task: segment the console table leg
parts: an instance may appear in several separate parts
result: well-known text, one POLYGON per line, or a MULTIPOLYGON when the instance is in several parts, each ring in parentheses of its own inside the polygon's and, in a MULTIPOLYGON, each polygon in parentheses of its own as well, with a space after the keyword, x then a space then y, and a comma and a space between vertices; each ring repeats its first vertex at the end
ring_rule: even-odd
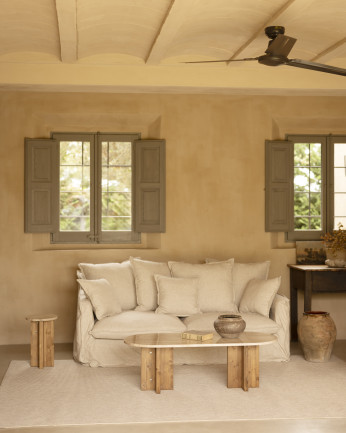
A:
POLYGON ((304 311, 311 311, 311 307, 312 289, 312 276, 310 271, 306 271, 305 274, 305 280, 304 299, 304 311))
POLYGON ((291 340, 295 342, 298 338, 297 334, 298 314, 298 300, 297 289, 295 283, 295 270, 291 268, 290 271, 290 313, 291 335, 291 340))

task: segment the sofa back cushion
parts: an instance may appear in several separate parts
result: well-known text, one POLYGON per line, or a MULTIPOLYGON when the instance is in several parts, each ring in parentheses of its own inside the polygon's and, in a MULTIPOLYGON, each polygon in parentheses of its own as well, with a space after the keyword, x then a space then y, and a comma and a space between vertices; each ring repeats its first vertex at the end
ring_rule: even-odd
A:
POLYGON ((168 265, 164 262, 156 262, 144 260, 137 258, 130 257, 130 260, 135 278, 136 293, 137 299, 137 304, 136 311, 152 311, 156 309, 158 305, 157 300, 157 291, 156 282, 154 276, 155 274, 170 277, 171 275, 168 265))
POLYGON ((172 314, 178 317, 186 317, 200 312, 199 306, 198 285, 198 278, 177 278, 167 277, 159 275, 155 275, 158 294, 158 308, 156 309, 156 313, 172 314))
POLYGON ((257 313, 267 317, 269 317, 269 313, 275 296, 280 288, 281 281, 281 277, 276 277, 268 280, 254 279, 250 281, 245 288, 244 293, 240 302, 239 311, 242 313, 257 313))
POLYGON ((233 263, 229 262, 204 264, 192 264, 180 262, 168 262, 169 267, 173 277, 188 278, 198 278, 199 306, 202 312, 222 311, 237 312, 238 310, 235 304, 235 300, 233 288, 233 279, 232 275, 233 267, 233 263))
POLYGON ((79 279, 77 280, 85 292, 91 303, 96 316, 99 321, 106 317, 115 315, 121 313, 122 309, 115 290, 106 279, 91 280, 83 279, 79 279))
POLYGON ((125 261, 121 263, 112 263, 96 264, 80 263, 79 267, 82 272, 84 278, 88 280, 106 279, 114 289, 116 291, 117 297, 121 306, 122 310, 130 310, 136 308, 136 295, 134 277, 131 265, 129 261, 125 261))
MULTIPOLYGON (((270 265, 270 261, 264 261, 266 262, 246 263, 242 263, 234 262, 233 269, 233 284, 235 296, 235 302, 238 307, 239 305, 245 289, 249 281, 253 279, 262 279, 266 280, 268 278, 270 265)), ((208 263, 212 263, 217 262, 217 260, 208 258, 206 261, 208 263)), ((234 259, 230 259, 225 261, 226 262, 235 260, 234 259)))

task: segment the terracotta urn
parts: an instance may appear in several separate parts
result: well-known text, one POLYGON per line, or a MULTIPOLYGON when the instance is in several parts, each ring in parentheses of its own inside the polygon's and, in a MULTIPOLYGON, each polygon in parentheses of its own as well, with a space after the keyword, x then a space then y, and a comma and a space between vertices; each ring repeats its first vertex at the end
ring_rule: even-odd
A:
POLYGON ((303 313, 303 317, 298 321, 298 337, 302 347, 305 359, 312 362, 325 362, 329 360, 331 355, 336 336, 336 328, 333 320, 328 312, 318 311, 309 311, 303 313))
POLYGON ((246 322, 242 318, 240 315, 234 314, 221 314, 214 322, 214 327, 216 331, 221 337, 229 339, 236 338, 243 332, 246 326, 246 322))

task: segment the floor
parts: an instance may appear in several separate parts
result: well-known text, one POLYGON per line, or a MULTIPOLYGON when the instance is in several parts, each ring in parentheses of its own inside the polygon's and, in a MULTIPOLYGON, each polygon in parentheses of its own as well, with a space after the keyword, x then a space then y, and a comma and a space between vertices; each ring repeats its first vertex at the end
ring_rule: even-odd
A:
MULTIPOLYGON (((82 426, 54 427, 29 428, 13 429, 2 429, 0 433, 95 433, 175 433, 179 431, 179 433, 228 433, 232 430, 232 433, 320 433, 346 433, 346 419, 329 419, 300 420, 284 419, 282 420, 238 421, 230 423, 228 422, 195 422, 155 424, 141 424, 82 426)), ((0 346, 0 380, 1 382, 11 360, 26 360, 30 359, 30 345, 12 345, 10 346, 0 346)), ((55 344, 55 359, 72 359, 72 344, 55 344)), ((346 359, 346 340, 338 340, 335 344, 334 349, 343 359, 346 359)), ((297 354, 302 353, 298 343, 292 343, 291 352, 297 354)))

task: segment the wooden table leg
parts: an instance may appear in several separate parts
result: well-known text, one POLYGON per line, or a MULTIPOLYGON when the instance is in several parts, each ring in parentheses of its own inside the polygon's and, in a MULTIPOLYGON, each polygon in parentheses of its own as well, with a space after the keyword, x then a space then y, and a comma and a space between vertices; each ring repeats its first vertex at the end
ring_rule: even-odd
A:
POLYGON ((298 338, 297 334, 298 312, 298 298, 296 285, 295 278, 295 270, 291 268, 290 271, 290 313, 291 335, 291 340, 296 342, 298 338))
POLYGON ((305 274, 305 278, 304 297, 304 312, 307 311, 311 311, 311 307, 312 301, 311 303, 312 293, 312 275, 311 271, 306 271, 305 274))
POLYGON ((160 349, 142 348, 141 353, 141 390, 155 390, 157 394, 162 390, 173 390, 173 348, 162 348, 160 349))
POLYGON ((242 387, 244 391, 248 391, 249 388, 254 388, 259 387, 259 346, 244 346, 244 365, 243 382, 242 387))
POLYGON ((141 390, 155 390, 155 363, 156 349, 146 348, 142 348, 141 351, 141 390))
POLYGON ((227 386, 230 388, 243 388, 244 392, 251 388, 259 387, 259 346, 231 346, 227 348, 227 386))
POLYGON ((227 388, 240 388, 242 385, 243 375, 244 357, 243 346, 228 346, 227 349, 227 388))

